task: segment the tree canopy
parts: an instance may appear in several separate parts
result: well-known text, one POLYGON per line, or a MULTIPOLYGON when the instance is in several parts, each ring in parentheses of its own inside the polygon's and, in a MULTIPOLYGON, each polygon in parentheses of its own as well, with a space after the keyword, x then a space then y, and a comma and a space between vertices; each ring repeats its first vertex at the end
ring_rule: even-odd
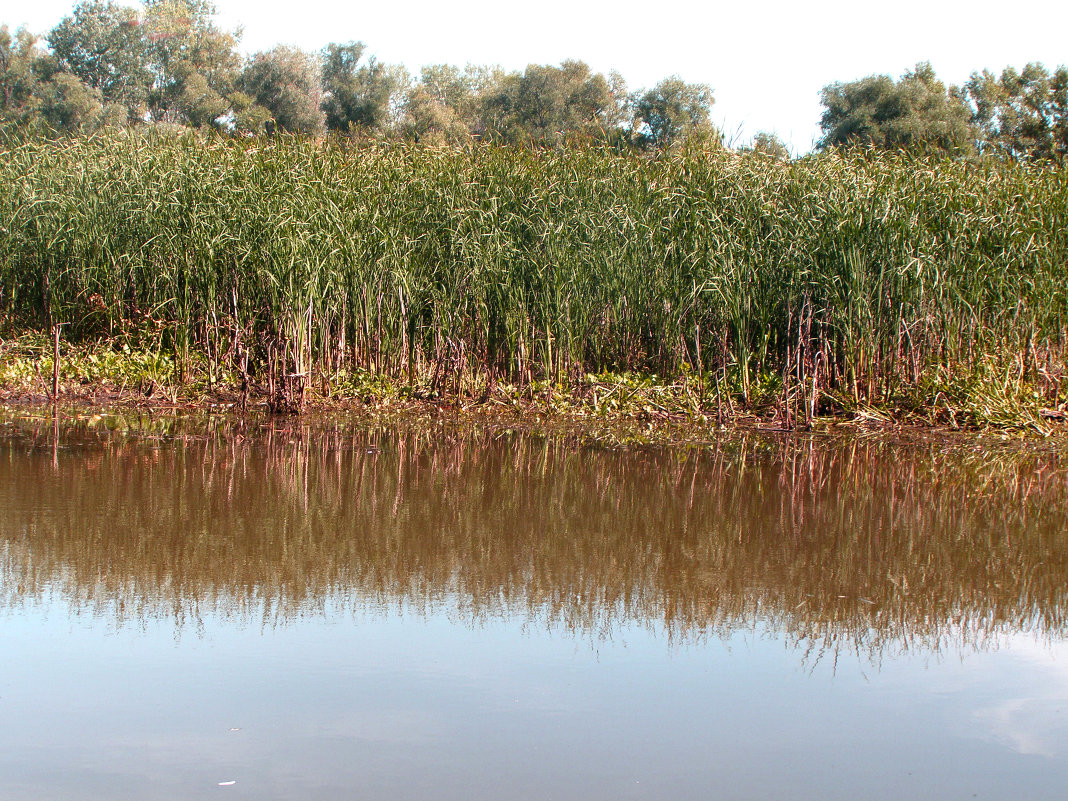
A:
POLYGON ((714 101, 711 89, 705 84, 688 84, 675 75, 661 81, 653 88, 638 95, 634 107, 635 141, 647 148, 659 148, 667 146, 685 136, 697 133, 709 134, 713 132, 709 120, 711 107, 714 101))
POLYGON ((970 105, 973 123, 977 127, 981 149, 1013 158, 1064 158, 1068 153, 1068 68, 1062 67, 1051 73, 1041 64, 1031 63, 1019 71, 1011 67, 1005 69, 998 77, 986 70, 972 74, 964 88, 963 95, 970 105))
MULTIPOLYGON (((715 99, 711 87, 670 75, 651 87, 630 91, 621 74, 598 72, 577 58, 510 71, 495 66, 430 64, 415 78, 402 66, 380 62, 360 40, 331 43, 316 53, 281 45, 246 57, 239 51, 240 31, 220 28, 212 0, 143 0, 133 7, 116 0, 82 0, 42 40, 27 31, 0 27, 0 126, 71 134, 114 125, 167 125, 249 135, 283 132, 405 139, 429 145, 466 146, 475 141, 554 148, 584 140, 653 153, 692 138, 721 143, 722 137, 709 120, 715 99)), ((1068 68, 1047 69, 1042 63, 974 73, 962 86, 946 86, 923 61, 896 78, 883 74, 829 84, 822 89, 819 149, 859 147, 908 150, 970 158, 1061 159, 1068 155, 1068 68)), ((787 160, 791 153, 777 136, 762 131, 740 149, 787 160)))
POLYGON ((373 56, 363 60, 366 47, 362 42, 351 42, 343 44, 329 44, 322 53, 322 89, 324 98, 322 102, 327 128, 345 133, 368 132, 391 127, 393 112, 409 82, 407 72, 401 68, 379 63, 373 56))
POLYGON ((214 124, 231 108, 226 98, 231 93, 244 61, 237 50, 238 33, 223 31, 214 24, 215 7, 205 0, 144 0, 141 10, 121 5, 109 0, 89 0, 80 4, 48 34, 48 43, 62 70, 74 76, 99 93, 103 103, 121 106, 126 110, 128 121, 180 123, 197 127, 214 124))
POLYGON ((823 89, 820 148, 859 146, 997 156, 1013 159, 1063 159, 1068 153, 1068 70, 1063 66, 1052 72, 1039 63, 1028 64, 1021 71, 1009 66, 998 77, 987 70, 973 73, 962 87, 944 85, 936 76, 930 64, 921 62, 896 81, 885 75, 874 75, 853 82, 831 84, 823 89))
POLYGON ((824 88, 821 95, 824 111, 820 123, 823 135, 819 142, 820 148, 862 145, 879 148, 955 152, 966 152, 975 144, 969 111, 957 92, 950 90, 937 78, 930 63, 919 63, 896 81, 887 75, 876 75, 845 83, 834 83, 824 88))
POLYGON ((278 46, 269 51, 255 54, 239 78, 239 88, 256 104, 269 112, 271 118, 265 122, 268 132, 275 129, 288 132, 307 134, 318 134, 324 130, 325 115, 321 108, 320 70, 318 60, 312 55, 294 48, 278 46))
POLYGON ((143 0, 139 6, 122 5, 118 0, 83 0, 47 34, 45 48, 26 31, 13 35, 5 28, 0 43, 0 124, 34 126, 59 131, 83 130, 99 125, 174 125, 250 134, 286 131, 315 136, 328 131, 344 135, 401 137, 428 144, 462 145, 476 140, 554 148, 575 141, 602 141, 655 149, 695 133, 712 131, 707 118, 713 97, 708 87, 671 77, 651 89, 631 93, 619 73, 600 74, 578 59, 554 64, 534 64, 514 73, 491 66, 430 65, 415 80, 403 67, 380 62, 357 40, 330 44, 315 54, 282 45, 244 58, 239 51, 239 31, 226 31, 215 23, 216 10, 210 0, 143 0))
POLYGON ((48 44, 62 68, 78 78, 89 87, 98 91, 104 102, 119 104, 127 108, 131 116, 143 115, 154 79, 149 62, 149 44, 142 28, 143 19, 135 9, 119 5, 109 0, 92 0, 79 5, 48 34, 48 44))

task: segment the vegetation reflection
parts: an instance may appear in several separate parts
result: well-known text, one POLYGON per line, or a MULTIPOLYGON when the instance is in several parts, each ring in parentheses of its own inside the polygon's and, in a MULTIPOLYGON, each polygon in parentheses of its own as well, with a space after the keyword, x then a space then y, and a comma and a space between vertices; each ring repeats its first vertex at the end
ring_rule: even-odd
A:
POLYGON ((10 607, 58 596, 75 609, 131 624, 160 618, 191 626, 209 614, 277 626, 303 616, 351 610, 444 610, 468 624, 505 616, 586 636, 610 636, 624 626, 643 625, 677 642, 764 625, 811 653, 848 648, 875 654, 954 644, 980 647, 1008 631, 1063 635, 1068 551, 1068 481, 1055 456, 1012 449, 1000 452, 942 442, 897 444, 881 439, 771 438, 736 434, 707 448, 609 450, 555 438, 473 431, 349 430, 340 425, 165 422, 122 434, 83 425, 63 430, 54 444, 50 421, 0 438, 0 605, 10 607))

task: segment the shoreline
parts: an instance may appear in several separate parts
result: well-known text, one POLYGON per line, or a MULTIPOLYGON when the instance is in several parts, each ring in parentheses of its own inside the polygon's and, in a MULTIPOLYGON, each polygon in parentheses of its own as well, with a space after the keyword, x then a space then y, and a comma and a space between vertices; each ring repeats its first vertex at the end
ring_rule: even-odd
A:
POLYGON ((359 425, 427 428, 441 426, 562 436, 598 445, 704 445, 734 434, 854 436, 881 436, 891 440, 978 443, 1014 443, 1060 451, 1068 447, 1068 423, 1059 409, 1042 419, 1031 409, 1006 425, 972 425, 935 408, 903 412, 890 408, 864 408, 819 415, 808 421, 786 420, 774 397, 761 408, 744 408, 735 398, 719 399, 720 405, 698 394, 703 389, 685 377, 672 382, 631 374, 588 376, 569 387, 542 382, 522 388, 502 382, 474 393, 434 397, 421 383, 403 384, 379 376, 363 375, 346 382, 325 375, 305 391, 299 412, 271 412, 268 395, 254 380, 244 394, 235 376, 223 376, 209 382, 201 369, 194 369, 180 382, 174 372, 154 372, 159 356, 113 347, 114 343, 64 344, 58 402, 51 397, 52 358, 26 354, 9 340, 0 339, 0 413, 74 417, 115 414, 273 420, 312 425, 318 420, 333 418, 359 425))

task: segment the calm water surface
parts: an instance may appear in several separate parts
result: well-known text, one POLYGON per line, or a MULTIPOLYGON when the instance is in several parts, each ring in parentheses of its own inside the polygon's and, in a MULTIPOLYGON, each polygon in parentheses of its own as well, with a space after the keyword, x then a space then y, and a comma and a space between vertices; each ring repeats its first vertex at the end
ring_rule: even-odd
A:
POLYGON ((615 450, 515 434, 352 429, 331 421, 306 425, 91 418, 63 422, 7 417, 0 424, 0 799, 820 799, 1063 799, 1068 782, 1068 477, 1058 455, 959 444, 735 436, 705 448, 615 450))

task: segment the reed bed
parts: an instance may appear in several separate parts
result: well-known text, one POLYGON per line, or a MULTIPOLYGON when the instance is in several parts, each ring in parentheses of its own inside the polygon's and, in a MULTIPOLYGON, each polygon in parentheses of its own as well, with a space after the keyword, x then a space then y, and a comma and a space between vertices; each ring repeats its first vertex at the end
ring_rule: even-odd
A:
POLYGON ((844 408, 972 407, 976 417, 1012 417, 1014 403, 1030 403, 1038 416, 1062 417, 1068 395, 1062 381, 1068 337, 1068 169, 1041 165, 931 161, 895 154, 820 155, 789 162, 696 147, 645 159, 597 148, 540 151, 487 147, 462 150, 288 138, 248 141, 110 134, 91 138, 0 143, 0 313, 15 327, 63 325, 69 339, 145 330, 181 366, 200 353, 212 370, 264 388, 275 408, 299 408, 307 386, 325 387, 358 370, 389 377, 438 395, 483 395, 499 384, 576 386, 589 374, 628 371, 690 381, 706 408, 773 407, 787 424, 844 408))

